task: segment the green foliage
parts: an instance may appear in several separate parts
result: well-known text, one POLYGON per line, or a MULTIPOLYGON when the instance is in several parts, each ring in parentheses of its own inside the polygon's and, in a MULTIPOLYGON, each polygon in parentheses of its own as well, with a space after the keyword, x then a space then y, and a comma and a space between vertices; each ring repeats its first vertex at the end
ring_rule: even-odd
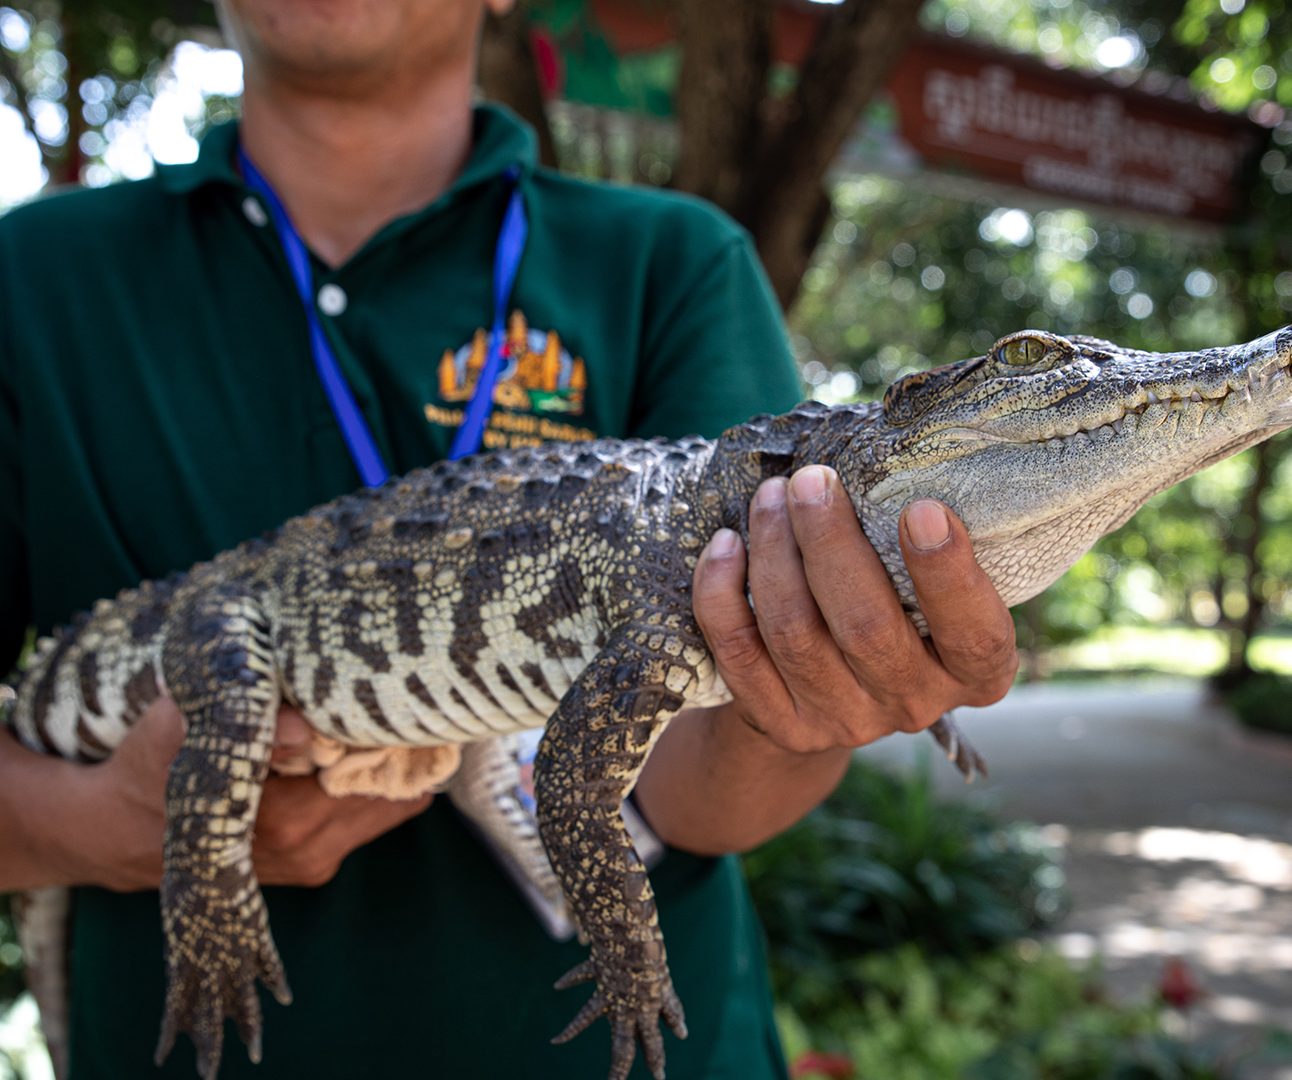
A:
POLYGON ((857 963, 871 953, 914 942, 942 955, 965 955, 1013 939, 1057 919, 1065 907, 1063 876, 1034 829, 1004 823, 984 809, 939 800, 933 795, 927 762, 908 777, 856 763, 834 795, 804 822, 747 856, 746 867, 755 901, 771 940, 773 976, 779 998, 816 1022, 857 994, 857 963))
POLYGON ((1292 82, 1278 75, 1286 72, 1292 57, 1288 50, 1292 37, 1292 11, 1283 0, 1253 0, 1221 6, 1213 0, 1188 0, 1174 27, 1175 38, 1194 50, 1200 60, 1192 76, 1195 85, 1209 93, 1225 108, 1243 109, 1255 98, 1271 98, 1286 106, 1292 105, 1292 82))
POLYGON ((1292 736, 1292 677, 1263 673, 1253 676, 1225 692, 1226 701, 1242 723, 1252 728, 1292 736))
POLYGON ((23 989, 21 962, 21 952, 18 945, 12 917, 10 896, 0 893, 0 1016, 23 989))
POLYGON ((811 1026, 790 1008, 783 1007, 777 1016, 792 1060, 807 1050, 836 1049, 852 1060, 857 1080, 1219 1080, 1237 1076, 1234 1056, 1224 1047, 1197 1046, 1166 1032, 1167 1012, 1156 1002, 1122 1005, 1104 998, 1096 969, 1076 970, 1057 954, 1026 940, 965 961, 926 954, 913 945, 855 962, 855 983, 864 989, 832 1027, 811 1026))

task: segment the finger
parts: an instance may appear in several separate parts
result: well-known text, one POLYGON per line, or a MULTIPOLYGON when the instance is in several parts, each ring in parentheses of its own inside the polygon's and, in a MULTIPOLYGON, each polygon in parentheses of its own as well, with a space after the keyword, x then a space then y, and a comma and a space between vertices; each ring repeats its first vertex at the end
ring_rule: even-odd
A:
MULTIPOLYGON (((790 519, 802 556, 805 575, 832 636, 856 678, 877 700, 910 699, 918 691, 918 700, 938 699, 949 678, 933 661, 904 610, 883 564, 866 538, 848 496, 832 469, 811 465, 798 471, 790 481, 790 519)), ((912 721, 936 719, 936 712, 927 717, 911 717, 912 721)))
POLYGON ((264 884, 320 885, 330 879, 346 854, 424 809, 432 799, 429 795, 403 802, 357 796, 335 798, 326 794, 313 777, 271 777, 266 783, 258 817, 253 852, 257 874, 264 884))
POLYGON ((910 504, 903 512, 898 535, 921 608, 942 665, 968 692, 965 704, 984 705, 1000 699, 1010 687, 1018 665, 1012 618, 992 583, 975 561, 970 539, 962 523, 939 502, 923 498, 910 504))
POLYGON ((755 616, 762 639, 791 696, 807 710, 838 709, 837 695, 843 690, 856 687, 854 677, 831 636, 808 582, 787 508, 787 482, 781 477, 762 483, 751 506, 749 576, 755 616))
POLYGON ((277 764, 285 764, 294 762, 307 755, 313 740, 313 730, 300 712, 289 706, 283 706, 278 711, 272 755, 272 760, 277 764))
POLYGON ((744 703, 765 703, 769 708, 784 709, 790 705, 788 693, 763 643, 756 620, 746 597, 746 552, 738 534, 728 529, 721 529, 713 536, 700 557, 693 577, 693 609, 721 676, 735 698, 744 703))
POLYGON ((147 759, 158 767, 168 766, 181 748, 186 731, 187 725, 177 706, 170 697, 160 697, 146 708, 127 734, 126 739, 130 744, 143 750, 147 759))

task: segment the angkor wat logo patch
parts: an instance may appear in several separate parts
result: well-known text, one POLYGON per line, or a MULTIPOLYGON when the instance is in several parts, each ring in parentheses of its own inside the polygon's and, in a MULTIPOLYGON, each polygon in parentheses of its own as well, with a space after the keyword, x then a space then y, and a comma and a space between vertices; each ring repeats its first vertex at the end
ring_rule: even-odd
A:
MULTIPOLYGON (((494 390, 494 405, 527 412, 574 415, 582 414, 587 381, 583 358, 575 358, 564 348, 556 331, 542 331, 530 328, 523 313, 515 310, 511 315, 502 352, 503 367, 494 390)), ((439 392, 445 402, 464 402, 470 400, 486 359, 488 332, 482 328, 476 331, 471 341, 454 351, 445 349, 439 365, 439 392)))
MULTIPOLYGON (((597 437, 591 429, 562 421, 583 414, 588 377, 584 359, 570 355, 557 332, 532 329, 519 309, 511 314, 502 351, 502 368, 492 394, 494 407, 482 442, 486 450, 504 446, 535 445, 546 440, 580 441, 597 437)), ((479 328, 470 341, 455 350, 445 348, 438 366, 438 396, 449 408, 428 402, 423 409, 428 422, 445 427, 455 427, 462 422, 463 407, 472 397, 487 358, 489 331, 479 328)))

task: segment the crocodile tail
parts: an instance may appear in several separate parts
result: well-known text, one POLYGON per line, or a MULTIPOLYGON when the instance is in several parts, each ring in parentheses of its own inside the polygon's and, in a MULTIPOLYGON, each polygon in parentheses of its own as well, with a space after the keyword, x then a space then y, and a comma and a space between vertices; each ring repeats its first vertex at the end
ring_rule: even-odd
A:
POLYGON ((39 1009, 41 1027, 57 1080, 66 1080, 68 1069, 70 982, 69 956, 71 893, 65 888, 43 888, 13 895, 15 924, 23 954, 26 983, 39 1009))

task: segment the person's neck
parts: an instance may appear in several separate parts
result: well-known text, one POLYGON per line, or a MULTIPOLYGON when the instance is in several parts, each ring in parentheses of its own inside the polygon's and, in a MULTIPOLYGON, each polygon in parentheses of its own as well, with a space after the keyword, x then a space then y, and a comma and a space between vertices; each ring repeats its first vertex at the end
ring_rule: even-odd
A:
POLYGON ((244 97, 241 137, 245 152, 274 189, 306 244, 328 265, 339 266, 357 252, 369 238, 390 221, 424 207, 446 191, 465 164, 471 150, 472 112, 470 80, 455 80, 400 89, 397 103, 388 96, 331 97, 282 85, 249 83, 244 97))

